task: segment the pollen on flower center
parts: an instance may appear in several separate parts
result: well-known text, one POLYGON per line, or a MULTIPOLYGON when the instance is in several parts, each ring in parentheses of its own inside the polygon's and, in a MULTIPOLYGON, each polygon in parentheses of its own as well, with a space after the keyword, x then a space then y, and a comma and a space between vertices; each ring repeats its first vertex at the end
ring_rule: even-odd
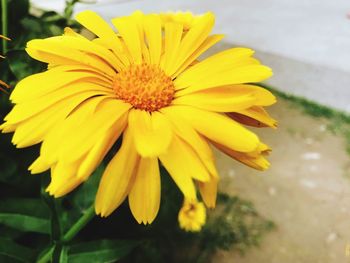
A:
POLYGON ((118 98, 132 104, 134 108, 150 111, 155 111, 170 104, 173 98, 175 91, 173 83, 171 78, 165 74, 163 70, 154 65, 144 64, 132 65, 117 74, 115 78, 113 88, 118 98))

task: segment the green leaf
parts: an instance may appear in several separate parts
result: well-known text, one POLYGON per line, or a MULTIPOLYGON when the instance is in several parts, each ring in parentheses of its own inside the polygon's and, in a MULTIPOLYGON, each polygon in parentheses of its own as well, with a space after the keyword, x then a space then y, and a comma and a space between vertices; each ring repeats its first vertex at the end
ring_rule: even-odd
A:
POLYGON ((122 258, 128 254, 134 248, 141 242, 133 240, 99 240, 83 243, 78 244, 72 246, 68 254, 68 262, 71 263, 90 262, 99 263, 114 262, 122 258))
POLYGON ((49 215, 49 212, 45 204, 41 199, 29 198, 2 198, 0 204, 0 213, 18 213, 27 215, 41 218, 48 219, 49 215))
POLYGON ((32 262, 32 260, 31 259, 35 256, 34 251, 26 247, 20 245, 10 240, 2 238, 0 238, 0 253, 1 259, 6 258, 8 259, 4 260, 0 262, 32 262))
POLYGON ((47 219, 45 219, 33 216, 23 215, 25 214, 5 213, 0 213, 0 223, 26 232, 36 232, 45 234, 49 234, 50 232, 50 221, 47 219))

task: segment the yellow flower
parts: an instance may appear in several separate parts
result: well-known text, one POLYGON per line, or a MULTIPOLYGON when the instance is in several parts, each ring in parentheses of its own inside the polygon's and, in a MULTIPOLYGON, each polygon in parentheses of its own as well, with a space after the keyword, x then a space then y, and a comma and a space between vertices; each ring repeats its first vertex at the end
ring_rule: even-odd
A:
POLYGON ((29 41, 26 50, 32 58, 48 63, 49 69, 45 72, 30 76, 19 82, 10 97, 15 106, 5 118, 5 123, 0 126, 3 132, 14 132, 13 143, 20 148, 42 142, 39 158, 28 168, 35 174, 51 169, 51 182, 47 189, 50 194, 59 197, 71 191, 86 180, 101 162, 119 137, 123 137, 121 147, 106 167, 100 183, 95 202, 96 213, 104 217, 109 215, 128 197, 130 208, 138 223, 152 223, 159 209, 161 192, 159 160, 167 170, 187 200, 197 200, 195 184, 197 184, 203 200, 208 207, 215 207, 218 178, 210 143, 240 161, 259 169, 267 168, 267 162, 262 155, 268 149, 256 135, 240 124, 274 126, 274 122, 262 108, 275 103, 275 98, 268 90, 247 83, 259 82, 271 76, 271 70, 252 57, 253 50, 245 48, 231 48, 198 62, 198 56, 222 39, 223 35, 210 35, 214 22, 214 14, 208 13, 194 17, 186 13, 164 19, 164 15, 154 14, 145 15, 138 10, 129 16, 114 18, 111 23, 117 28, 118 34, 100 17, 92 11, 85 11, 77 15, 76 20, 96 35, 95 39, 89 40, 67 28, 63 36, 29 41), (191 23, 181 17, 192 17, 191 23))
POLYGON ((178 219, 181 228, 187 231, 196 232, 200 231, 206 221, 206 210, 204 205, 202 202, 185 200, 183 205, 179 212, 178 219))

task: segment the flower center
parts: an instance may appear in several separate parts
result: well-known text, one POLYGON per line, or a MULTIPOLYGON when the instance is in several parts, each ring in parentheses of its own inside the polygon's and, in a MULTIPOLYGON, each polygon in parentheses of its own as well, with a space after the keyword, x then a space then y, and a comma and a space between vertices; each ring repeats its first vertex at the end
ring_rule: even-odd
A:
POLYGON ((118 98, 133 105, 134 108, 150 111, 155 111, 170 104, 174 96, 175 91, 172 79, 168 76, 157 66, 146 64, 142 64, 138 65, 132 65, 128 68, 118 73, 115 78, 113 88, 118 98))

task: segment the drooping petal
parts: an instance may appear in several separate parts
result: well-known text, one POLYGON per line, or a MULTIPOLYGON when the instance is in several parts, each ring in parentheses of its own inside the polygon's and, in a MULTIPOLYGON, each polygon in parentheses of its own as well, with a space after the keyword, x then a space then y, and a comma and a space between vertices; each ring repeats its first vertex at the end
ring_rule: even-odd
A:
POLYGON ((187 121, 171 111, 166 111, 165 114, 173 124, 176 135, 189 144, 196 153, 211 175, 218 178, 218 173, 216 168, 215 163, 214 157, 212 151, 207 142, 202 136, 197 133, 187 121))
POLYGON ((254 151, 257 147, 259 143, 259 139, 256 135, 228 117, 224 115, 212 112, 202 110, 186 106, 173 106, 162 109, 162 111, 167 113, 172 111, 172 114, 177 114, 188 121, 194 129, 206 137, 212 140, 228 147, 228 148, 243 152, 247 152, 254 151))
POLYGON ((121 147, 117 153, 107 166, 102 176, 96 197, 95 206, 95 211, 103 217, 110 215, 124 200, 129 192, 135 180, 135 171, 138 165, 139 157, 134 146, 133 141, 128 130, 125 130, 121 147))
POLYGON ((131 211, 138 223, 148 224, 152 223, 156 216, 158 212, 160 204, 161 187, 159 167, 158 166, 158 158, 141 158, 137 173, 136 174, 135 181, 133 185, 129 194, 129 203, 131 211))
POLYGON ((192 178, 203 181, 209 180, 210 176, 208 172, 205 167, 196 154, 187 144, 176 136, 173 136, 172 142, 169 147, 166 153, 160 155, 159 158, 175 182, 183 193, 185 197, 189 199, 193 199, 196 197, 194 184, 192 178))
POLYGON ((60 163, 52 167, 51 172, 51 181, 49 185, 46 190, 51 195, 52 195, 57 198, 62 196, 68 193, 74 189, 84 181, 76 177, 75 174, 78 167, 78 162, 75 163, 60 163))
MULTIPOLYGON (((110 100, 105 100, 100 103, 92 115, 90 119, 87 119, 79 125, 79 131, 76 130, 69 133, 65 134, 64 140, 58 150, 58 158, 67 161, 73 161, 79 158, 90 150, 102 136, 106 136, 106 132, 119 121, 119 120, 131 107, 131 105, 118 100, 112 99, 108 99, 110 100)), ((83 110, 83 106, 82 108, 78 110, 83 110)))
POLYGON ((216 143, 213 143, 219 150, 223 152, 229 156, 246 165, 258 170, 263 171, 268 169, 270 165, 270 164, 266 159, 264 156, 268 154, 270 150, 270 148, 266 145, 262 143, 260 143, 258 147, 255 151, 244 153, 236 151, 235 151, 224 146, 216 143))
POLYGON ((160 113, 155 111, 151 114, 148 112, 136 109, 130 111, 129 116, 129 123, 130 131, 134 138, 136 148, 139 154, 144 157, 154 157, 165 152, 170 144, 172 137, 172 132, 170 124, 168 120, 160 113))
POLYGON ((207 182, 198 182, 198 187, 203 200, 206 206, 210 208, 214 208, 216 205, 217 192, 218 184, 218 178, 211 178, 211 180, 207 182))
POLYGON ((255 127, 267 127, 276 128, 277 126, 277 121, 270 116, 263 107, 257 106, 253 106, 249 108, 237 111, 237 112, 228 113, 228 116, 237 121, 243 124, 255 127))

